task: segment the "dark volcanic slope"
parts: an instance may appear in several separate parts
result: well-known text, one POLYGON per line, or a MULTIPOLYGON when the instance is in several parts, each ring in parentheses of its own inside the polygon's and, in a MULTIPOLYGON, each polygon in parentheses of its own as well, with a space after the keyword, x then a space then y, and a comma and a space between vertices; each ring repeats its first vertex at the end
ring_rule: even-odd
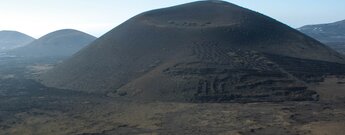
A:
POLYGON ((271 101, 298 100, 312 100, 315 93, 311 91, 300 81, 269 58, 278 55, 283 57, 298 59, 294 61, 289 61, 283 65, 296 64, 291 70, 303 73, 308 71, 299 60, 318 62, 322 61, 344 63, 344 57, 320 43, 283 24, 263 15, 226 2, 201 1, 173 7, 146 12, 132 18, 109 32, 78 53, 73 57, 41 77, 43 83, 49 86, 91 92, 109 93, 113 96, 123 96, 157 100, 190 101, 271 101))
POLYGON ((9 50, 16 48, 21 47, 28 44, 36 39, 34 39, 34 38, 22 33, 15 31, 0 31, 0 51, 4 51, 9 50))
POLYGON ((59 30, 48 34, 40 38, 26 46, 19 48, 16 49, 8 53, 13 54, 25 57, 63 57, 70 56, 89 44, 96 39, 95 37, 83 32, 75 30, 69 29, 65 29, 63 30, 59 30))
POLYGON ((341 21, 327 24, 311 25, 304 26, 298 29, 299 30, 304 33, 322 42, 340 52, 345 54, 345 20, 341 21))

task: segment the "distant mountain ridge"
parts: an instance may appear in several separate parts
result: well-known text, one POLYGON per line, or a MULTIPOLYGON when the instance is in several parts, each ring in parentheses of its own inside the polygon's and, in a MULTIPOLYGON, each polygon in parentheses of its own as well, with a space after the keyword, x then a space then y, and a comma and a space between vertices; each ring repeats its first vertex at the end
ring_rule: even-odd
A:
POLYGON ((345 20, 343 20, 338 22, 323 24, 311 25, 307 25, 300 28, 298 28, 298 30, 318 40, 323 43, 340 52, 344 54, 345 54, 345 20))
POLYGON ((36 39, 32 37, 20 32, 15 31, 3 30, 4 31, 0 31, 0 51, 5 51, 13 49, 24 46, 35 40, 36 39))
POLYGON ((331 42, 345 42, 345 20, 344 20, 336 22, 325 24, 311 25, 307 25, 300 28, 298 28, 298 30, 322 42, 326 42, 324 43, 331 42))
POLYGON ((16 49, 9 52, 10 54, 14 54, 18 56, 29 57, 65 57, 70 56, 89 44, 97 38, 91 35, 77 30, 69 29, 62 29, 64 30, 60 30, 52 32, 32 42, 26 46, 19 48, 16 49))

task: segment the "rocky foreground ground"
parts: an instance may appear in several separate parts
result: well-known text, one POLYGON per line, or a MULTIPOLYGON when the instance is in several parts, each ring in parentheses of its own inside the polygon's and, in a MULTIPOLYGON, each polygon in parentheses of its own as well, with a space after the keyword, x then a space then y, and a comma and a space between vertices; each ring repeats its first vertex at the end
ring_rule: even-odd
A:
POLYGON ((49 69, 49 64, 39 64, 47 62, 37 62, 33 65, 22 61, 13 65, 3 62, 0 71, 0 135, 102 135, 125 134, 199 134, 249 135, 253 134, 272 135, 326 135, 342 135, 345 131, 345 79, 338 76, 330 76, 320 83, 309 84, 320 94, 320 101, 282 102, 233 103, 198 103, 164 102, 153 101, 147 102, 128 100, 108 97, 104 95, 97 95, 50 88, 45 87, 31 79, 35 75, 43 70, 49 69))

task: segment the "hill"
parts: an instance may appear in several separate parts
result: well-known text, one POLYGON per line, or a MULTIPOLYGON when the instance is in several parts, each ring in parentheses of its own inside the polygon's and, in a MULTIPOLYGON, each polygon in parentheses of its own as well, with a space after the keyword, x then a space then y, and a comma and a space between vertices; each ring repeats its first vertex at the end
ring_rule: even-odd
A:
POLYGON ((5 51, 20 47, 26 45, 35 40, 34 38, 22 33, 15 31, 0 31, 0 51, 5 51))
POLYGON ((10 51, 9 54, 13 54, 18 56, 27 57, 67 57, 72 55, 89 44, 96 39, 95 37, 83 32, 75 30, 69 29, 62 29, 64 30, 60 30, 52 32, 32 42, 26 46, 10 51))
POLYGON ((307 25, 297 29, 300 30, 300 31, 314 38, 327 45, 336 50, 337 50, 342 53, 345 54, 345 20, 344 20, 336 22, 325 24, 311 25, 307 25))
POLYGON ((306 76, 343 73, 345 60, 343 56, 315 40, 273 19, 261 14, 230 3, 219 1, 200 1, 172 7, 145 12, 134 17, 115 28, 63 63, 41 76, 41 80, 46 86, 97 93, 106 93, 110 96, 150 100, 208 102, 233 102, 304 100, 317 100, 317 94, 305 85, 306 76))

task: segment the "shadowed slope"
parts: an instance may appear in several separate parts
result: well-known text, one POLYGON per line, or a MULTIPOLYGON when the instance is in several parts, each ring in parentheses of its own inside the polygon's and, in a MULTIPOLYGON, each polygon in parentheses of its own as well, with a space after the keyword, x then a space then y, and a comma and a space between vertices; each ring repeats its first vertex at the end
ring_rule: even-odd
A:
POLYGON ((109 32, 78 53, 73 57, 41 77, 43 83, 49 86, 91 92, 108 93, 112 96, 124 96, 155 100, 192 101, 273 101, 296 100, 314 100, 314 92, 308 90, 305 85, 270 59, 266 54, 275 54, 280 56, 321 61, 344 63, 344 57, 318 42, 283 24, 263 15, 226 2, 201 1, 173 7, 146 12, 132 18, 109 32))
POLYGON ((61 30, 55 31, 44 36, 24 47, 18 48, 8 53, 13 54, 25 57, 65 57, 70 56, 89 44, 96 39, 95 37, 83 32, 75 30, 69 29, 63 29, 65 30, 61 30))

